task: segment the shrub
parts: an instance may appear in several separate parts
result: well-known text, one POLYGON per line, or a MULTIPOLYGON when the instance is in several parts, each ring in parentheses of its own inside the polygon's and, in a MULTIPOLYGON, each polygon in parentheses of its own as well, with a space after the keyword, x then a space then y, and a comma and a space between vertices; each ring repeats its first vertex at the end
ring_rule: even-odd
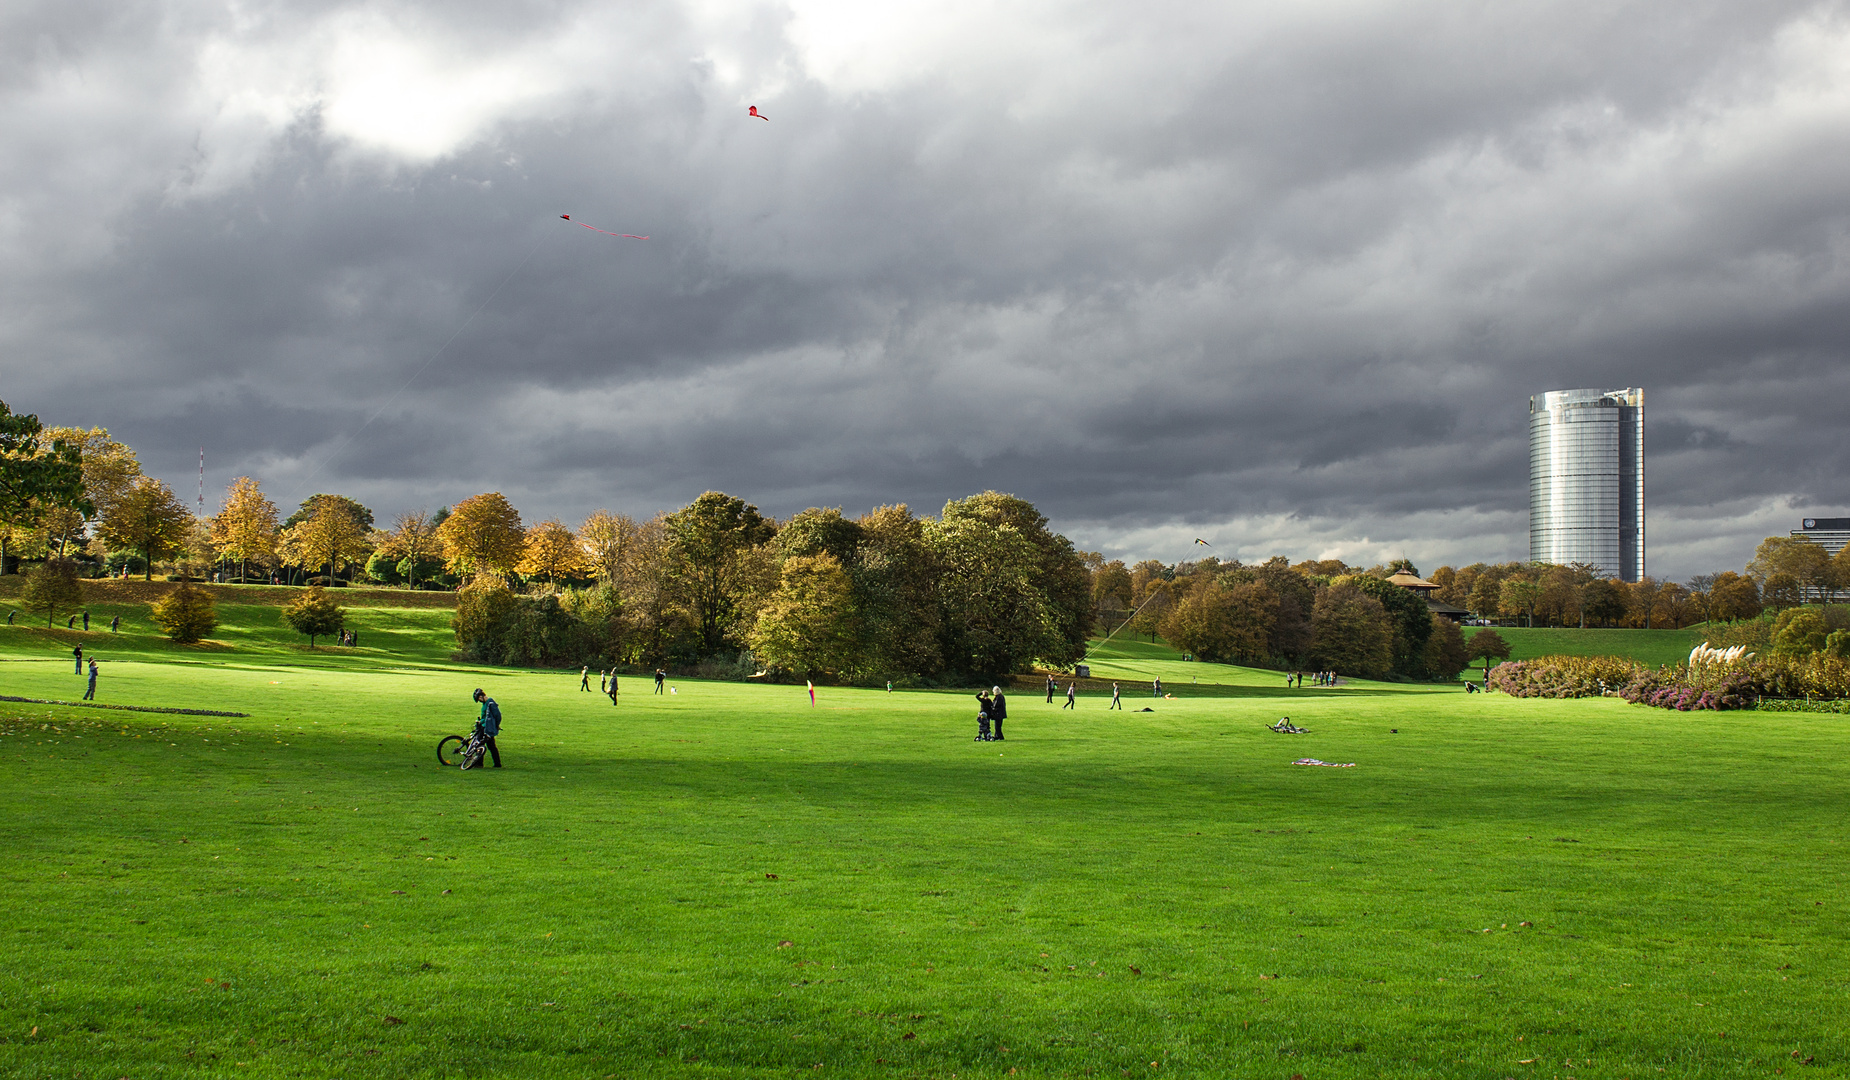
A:
POLYGON ((217 624, 215 600, 208 591, 182 580, 179 586, 151 606, 151 618, 176 642, 188 644, 197 643, 213 630, 217 624))
POLYGON ((1640 670, 1635 662, 1627 658, 1608 656, 1547 656, 1527 661, 1504 662, 1491 670, 1489 681, 1491 686, 1514 697, 1577 698, 1616 692, 1631 682, 1640 670))
POLYGON ((282 617, 293 628, 309 637, 311 649, 316 637, 334 635, 344 626, 344 609, 319 586, 312 586, 285 606, 282 617))

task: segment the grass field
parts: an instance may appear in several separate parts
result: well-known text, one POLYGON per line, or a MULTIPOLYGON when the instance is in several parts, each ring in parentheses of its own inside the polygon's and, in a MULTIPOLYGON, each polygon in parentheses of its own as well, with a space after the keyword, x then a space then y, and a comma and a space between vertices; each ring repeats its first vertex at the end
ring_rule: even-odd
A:
MULTIPOLYGON (((1625 656, 1650 666, 1686 662, 1692 648, 1710 631, 1706 625, 1670 630, 1590 628, 1495 628, 1512 648, 1512 659, 1521 660, 1547 655, 1568 655, 1585 656, 1604 655, 1625 656)), ((1464 631, 1467 642, 1480 628, 1466 627, 1464 631)))
MULTIPOLYGON (((0 789, 8 962, 0 971, 0 1075, 35 1077, 865 1076, 870 1077, 1581 1077, 1850 1075, 1845 973, 1846 783, 1843 718, 1796 714, 1753 724, 1598 701, 1523 700, 1396 684, 1285 691, 1277 674, 1182 662, 1158 646, 1095 650, 1094 671, 1160 672, 1179 694, 1110 713, 1097 695, 1066 712, 1026 690, 1012 695, 1006 743, 973 743, 973 704, 962 694, 821 689, 814 709, 800 688, 674 681, 674 696, 627 683, 620 707, 577 689, 576 675, 452 666, 440 611, 391 614, 432 621, 418 630, 363 612, 362 648, 303 651, 255 604, 227 625, 224 648, 179 649, 129 635, 103 643, 102 701, 246 711, 248 719, 196 718, 0 703, 0 789), (477 684, 503 703, 505 770, 464 773, 435 766, 437 736, 467 727, 477 684), (1312 734, 1280 737, 1261 727, 1286 711, 1312 734), (1301 755, 1357 764, 1352 770, 1292 766, 1301 755)), ((0 693, 69 699, 82 692, 62 632, 0 628, 0 693)))

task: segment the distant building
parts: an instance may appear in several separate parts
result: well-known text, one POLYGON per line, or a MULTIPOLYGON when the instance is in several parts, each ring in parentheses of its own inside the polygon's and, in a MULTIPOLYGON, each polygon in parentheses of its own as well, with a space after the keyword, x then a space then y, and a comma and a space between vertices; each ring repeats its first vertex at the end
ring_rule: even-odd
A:
POLYGON ((1439 586, 1434 583, 1402 570, 1386 578, 1390 583, 1398 585, 1421 596, 1432 613, 1449 619, 1455 622, 1462 622, 1469 614, 1466 610, 1437 599, 1434 594, 1439 586))
POLYGON ((1530 398, 1530 494, 1531 516, 1530 561, 1558 564, 1583 563, 1596 567, 1601 574, 1634 583, 1645 574, 1644 416, 1642 388, 1617 390, 1582 389, 1544 392, 1530 398))
POLYGON ((1801 529, 1790 532, 1791 538, 1809 541, 1821 545, 1829 555, 1836 556, 1850 541, 1850 518, 1804 518, 1801 529))

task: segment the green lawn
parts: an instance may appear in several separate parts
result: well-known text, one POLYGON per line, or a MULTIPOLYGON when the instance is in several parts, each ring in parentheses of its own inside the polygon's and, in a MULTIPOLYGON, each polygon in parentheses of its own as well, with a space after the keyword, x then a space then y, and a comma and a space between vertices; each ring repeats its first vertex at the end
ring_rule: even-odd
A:
MULTIPOLYGON (((1582 656, 1609 655, 1629 657, 1649 666, 1687 662, 1689 651, 1711 631, 1705 624, 1680 629, 1660 630, 1594 628, 1494 628, 1512 647, 1512 659, 1520 660, 1549 655, 1571 655, 1582 656)), ((1464 627, 1466 641, 1482 628, 1464 627)))
MULTIPOLYGON (((101 700, 250 712, 223 720, 0 703, 8 962, 0 971, 0 1075, 42 1077, 870 1076, 1507 1077, 1850 1075, 1845 1015, 1847 787, 1843 718, 1793 714, 1768 723, 1640 709, 1614 700, 1522 701, 1412 685, 1286 691, 1277 673, 1183 663, 1159 646, 1098 649, 1093 670, 1160 671, 1179 696, 1111 714, 1097 695, 1067 713, 1028 689, 1012 695, 1007 742, 978 744, 966 695, 820 688, 814 709, 801 688, 673 681, 677 694, 655 696, 637 679, 614 708, 568 675, 450 666, 439 611, 423 630, 362 629, 362 649, 302 652, 253 610, 217 650, 105 641, 101 700), (464 773, 435 766, 435 739, 467 725, 477 684, 503 703, 505 770, 464 773), (1285 711, 1312 734, 1280 737, 1262 728, 1285 711), (1351 770, 1292 766, 1300 755, 1356 764, 1351 770)), ((0 693, 71 699, 82 691, 59 634, 0 628, 0 693)))

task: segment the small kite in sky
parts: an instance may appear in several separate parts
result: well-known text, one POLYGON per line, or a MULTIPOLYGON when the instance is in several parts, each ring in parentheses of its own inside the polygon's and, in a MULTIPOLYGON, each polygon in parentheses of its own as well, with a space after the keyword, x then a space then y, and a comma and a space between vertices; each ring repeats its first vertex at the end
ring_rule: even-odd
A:
MULTIPOLYGON (((634 234, 620 234, 596 228, 582 222, 572 222, 590 230, 601 234, 616 237, 646 240, 650 237, 634 234)), ((561 219, 571 222, 572 220, 569 214, 561 214, 561 219)))
POLYGON ((759 112, 756 105, 748 107, 748 115, 757 118, 768 121, 768 117, 759 112))
POLYGON ((1203 539, 1197 537, 1194 542, 1197 545, 1210 547, 1213 546, 1203 539))

